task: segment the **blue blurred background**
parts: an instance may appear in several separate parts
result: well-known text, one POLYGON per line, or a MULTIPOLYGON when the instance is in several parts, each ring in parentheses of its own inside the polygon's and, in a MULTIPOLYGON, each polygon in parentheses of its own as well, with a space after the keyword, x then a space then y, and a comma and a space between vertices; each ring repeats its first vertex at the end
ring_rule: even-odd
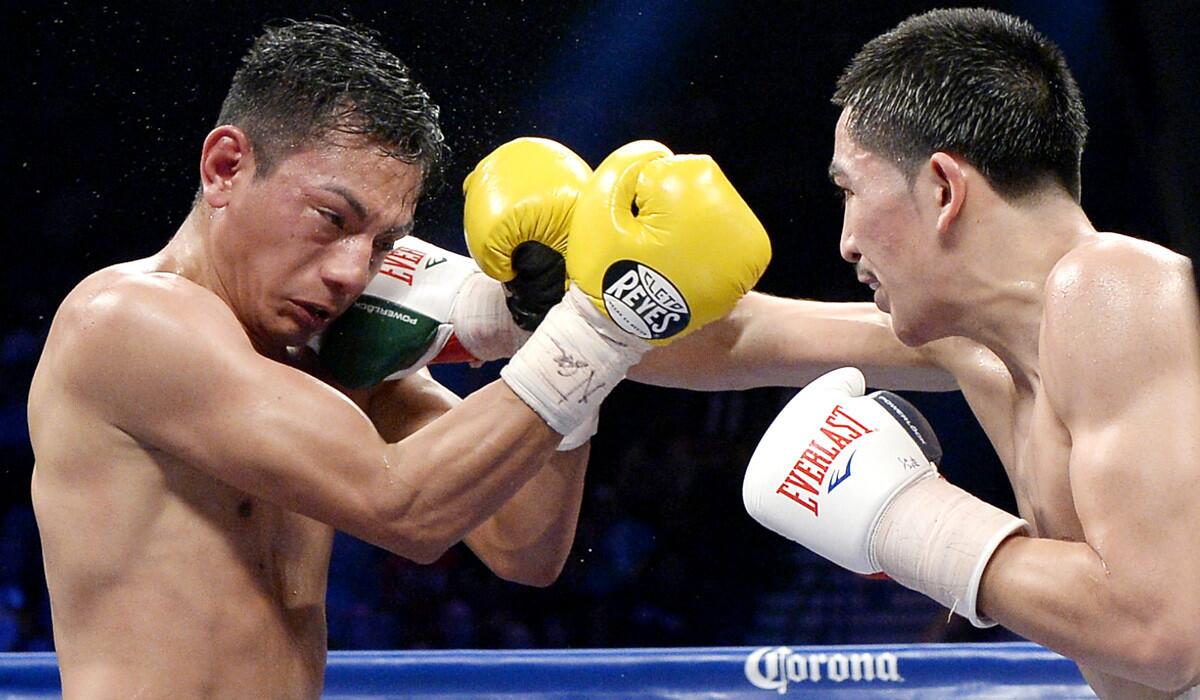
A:
MULTIPOLYGON (((837 73, 865 41, 935 3, 903 1, 485 2, 267 2, 115 3, 2 3, 0 24, 4 39, 2 148, 4 214, 0 317, 0 650, 52 649, 40 552, 27 489, 33 461, 23 413, 29 379, 55 307, 72 285, 92 269, 157 251, 185 217, 196 187, 198 154, 239 58, 265 21, 285 17, 350 19, 377 28, 438 102, 454 157, 447 191, 420 206, 417 235, 462 252, 458 183, 480 157, 511 137, 537 134, 564 141, 592 164, 626 141, 654 137, 679 152, 711 153, 758 214, 772 236, 775 258, 758 288, 774 294, 836 300, 869 299, 836 252, 841 211, 825 175, 837 111, 828 101, 837 73)), ((930 602, 891 583, 847 574, 751 523, 740 504, 740 470, 769 419, 794 391, 772 388, 733 393, 692 393, 624 383, 605 404, 574 550, 561 580, 549 589, 525 588, 496 580, 460 546, 432 566, 419 566, 344 536, 336 542, 329 596, 330 648, 489 648, 667 646, 1010 639, 1006 632, 965 629, 930 602)), ((1023 16, 1062 45, 1083 91, 1093 130, 1084 159, 1084 204, 1097 227, 1144 237, 1195 255, 1200 147, 1191 127, 1200 108, 1197 2, 1095 0, 976 2, 1023 16)), ((998 505, 1014 507, 999 464, 959 395, 911 395, 942 436, 948 477, 998 505)), ((437 377, 463 395, 493 379, 498 368, 437 367, 437 377)))

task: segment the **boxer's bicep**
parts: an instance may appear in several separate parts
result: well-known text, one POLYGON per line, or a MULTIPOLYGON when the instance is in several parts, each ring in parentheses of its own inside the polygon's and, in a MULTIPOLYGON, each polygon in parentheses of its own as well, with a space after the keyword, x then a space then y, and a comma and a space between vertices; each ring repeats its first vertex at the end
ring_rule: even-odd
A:
POLYGON ((744 297, 727 316, 666 347, 653 349, 630 372, 630 378, 643 383, 702 390, 731 390, 765 386, 803 386, 816 377, 838 367, 852 365, 861 368, 873 388, 948 391, 958 388, 954 379, 940 364, 940 355, 929 348, 907 348, 894 336, 888 316, 871 304, 824 302, 781 298, 753 292, 744 297))
MULTIPOLYGON (((1080 399, 1091 393, 1092 404, 1076 413, 1068 424, 1071 440, 1069 467, 1071 493, 1086 543, 1100 565, 1078 570, 1066 566, 1055 570, 1076 574, 1060 576, 1055 585, 1085 604, 1079 612, 1089 623, 1077 626, 1079 636, 1087 635, 1099 647, 1097 668, 1171 692, 1199 680, 1190 669, 1200 670, 1200 647, 1193 632, 1200 623, 1200 593, 1195 584, 1200 571, 1195 535, 1200 529, 1200 512, 1195 506, 1196 484, 1200 484, 1200 454, 1195 445, 1195 427, 1200 419, 1194 409, 1195 387, 1189 398, 1170 379, 1173 362, 1161 364, 1163 375, 1138 372, 1111 382, 1114 386, 1089 392, 1080 385, 1080 399), (1126 389, 1124 396, 1113 395, 1112 390, 1126 389)), ((1167 358, 1146 356, 1148 363, 1167 358)))
POLYGON ((1131 677, 1161 688, 1171 684, 1174 670, 1200 667, 1200 648, 1189 631, 1200 625, 1200 590, 1193 584, 1200 573, 1200 555, 1195 546, 1195 533, 1200 530, 1200 510, 1195 507, 1196 489, 1200 481, 1200 447, 1195 426, 1200 425, 1200 334, 1190 275, 1181 275, 1176 261, 1124 251, 1102 250, 1061 268, 1050 282, 1042 344, 1043 381, 1052 404, 1069 437, 1069 477, 1072 500, 1086 539, 1101 563, 1103 574, 1094 581, 1063 581, 1067 586, 1094 593, 1086 615, 1098 620, 1124 620, 1124 633, 1107 635, 1113 645, 1135 631, 1136 643, 1145 653, 1131 677))

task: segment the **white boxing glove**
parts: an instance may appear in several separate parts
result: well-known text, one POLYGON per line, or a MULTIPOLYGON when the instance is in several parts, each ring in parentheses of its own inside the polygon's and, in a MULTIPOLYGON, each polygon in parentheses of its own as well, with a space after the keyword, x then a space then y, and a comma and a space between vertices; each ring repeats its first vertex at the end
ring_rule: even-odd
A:
POLYGON ((531 334, 517 327, 506 304, 504 286, 483 274, 471 258, 449 251, 409 235, 387 256, 380 270, 354 304, 311 343, 318 353, 323 368, 335 382, 350 388, 368 387, 385 380, 400 379, 431 363, 485 361, 511 356, 531 334))
MULTIPOLYGON (((545 301, 536 287, 547 285, 539 276, 553 276, 554 270, 525 270, 525 279, 513 280, 517 292, 526 291, 524 306, 513 304, 514 290, 483 274, 472 259, 441 248, 411 235, 386 256, 383 266, 354 304, 311 342, 328 377, 348 388, 366 387, 407 376, 430 364, 462 362, 474 363, 511 357, 532 334, 518 325, 518 316, 525 325, 534 326, 542 321, 536 305, 545 301)), ((575 449, 588 441, 597 430, 598 415, 566 434, 558 447, 560 451, 575 449)))
POLYGON ((749 514, 767 528, 848 569, 865 575, 882 571, 901 584, 932 597, 980 627, 996 624, 980 615, 976 607, 979 582, 989 558, 1003 540, 1027 527, 1025 522, 974 497, 938 477, 936 465, 942 451, 925 418, 903 398, 886 391, 863 396, 866 381, 856 368, 841 368, 814 380, 793 398, 768 429, 752 457, 743 482, 743 501, 749 514))

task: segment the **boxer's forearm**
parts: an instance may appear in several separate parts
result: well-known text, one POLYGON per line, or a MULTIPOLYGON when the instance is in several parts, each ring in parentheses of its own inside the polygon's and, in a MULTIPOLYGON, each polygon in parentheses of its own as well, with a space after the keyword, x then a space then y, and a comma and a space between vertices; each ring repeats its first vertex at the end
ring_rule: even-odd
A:
POLYGON ((545 586, 554 582, 564 566, 573 543, 581 503, 590 444, 567 452, 556 452, 546 460, 546 466, 492 516, 467 536, 465 541, 492 571, 503 578, 530 585, 545 586))
MULTIPOLYGON (((544 466, 490 517, 484 512, 474 519, 488 518, 463 539, 498 576, 528 585, 547 585, 557 578, 572 545, 582 493, 588 450, 587 446, 568 452, 553 452, 543 460, 544 466)), ((399 381, 386 382, 368 391, 348 392, 368 414, 385 440, 395 443, 410 436, 463 401, 434 381, 423 371, 399 381)), ((434 553, 457 541, 450 532, 434 545, 434 553)), ((483 436, 470 435, 471 442, 479 442, 483 436)))
POLYGON ((529 479, 536 475, 563 436, 553 430, 503 383, 495 382, 467 397, 462 403, 398 443, 389 445, 388 488, 372 493, 373 509, 385 524, 386 541, 375 543, 419 562, 432 562, 510 500, 529 479))
POLYGON ((1195 629, 1177 629, 1183 620, 1170 601, 1169 582, 1157 587, 1153 580, 1168 575, 1167 570, 1130 572, 1104 562, 1088 543, 1013 536, 998 548, 983 575, 978 606, 985 614, 1016 633, 1059 652, 1085 666, 1168 692, 1177 692, 1199 681, 1191 648, 1194 644, 1195 629))
POLYGON ((649 353, 628 373, 630 378, 643 383, 698 390, 734 390, 766 386, 801 386, 834 368, 851 365, 862 369, 870 387, 900 390, 952 391, 958 387, 953 377, 924 349, 906 348, 893 334, 888 317, 870 303, 838 303, 782 298, 753 292, 743 297, 729 314, 688 337, 649 353))

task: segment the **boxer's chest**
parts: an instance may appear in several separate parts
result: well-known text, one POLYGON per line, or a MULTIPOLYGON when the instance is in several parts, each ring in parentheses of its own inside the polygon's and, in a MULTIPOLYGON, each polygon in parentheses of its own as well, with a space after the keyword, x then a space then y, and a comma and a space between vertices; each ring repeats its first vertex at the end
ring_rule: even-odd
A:
POLYGON ((321 523, 254 498, 246 497, 238 502, 238 517, 244 521, 245 538, 244 542, 246 563, 256 577, 266 584, 266 590, 273 591, 284 608, 303 608, 323 605, 326 579, 332 544, 332 529, 321 523))
POLYGON ((1027 520, 1039 536, 1068 540, 1083 539, 1082 528, 1075 510, 1070 477, 1071 440, 1066 428, 1054 411, 1040 378, 1019 387, 1006 366, 990 353, 971 355, 968 361, 961 362, 956 373, 965 396, 1001 460, 1013 490, 1021 517, 1027 520))
POLYGON ((1079 541, 1085 538, 1075 509, 1070 477, 1071 442, 1068 432, 1053 410, 1041 386, 1035 386, 1031 394, 1019 396, 1013 403, 1010 428, 1011 440, 1009 454, 1000 455, 1012 485, 1021 516, 1029 522, 1038 536, 1064 540, 1079 541))

